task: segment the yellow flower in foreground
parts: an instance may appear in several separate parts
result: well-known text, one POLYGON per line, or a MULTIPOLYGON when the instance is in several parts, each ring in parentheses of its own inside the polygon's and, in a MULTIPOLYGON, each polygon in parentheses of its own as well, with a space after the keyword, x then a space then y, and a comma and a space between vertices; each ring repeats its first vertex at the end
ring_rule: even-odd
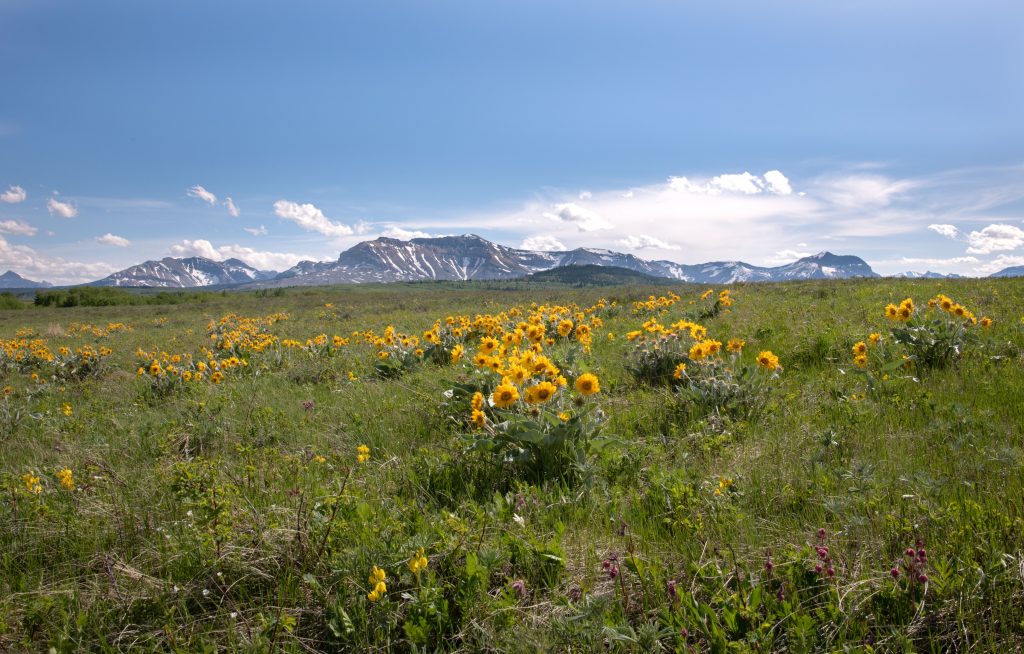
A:
POLYGON ((989 317, 985 316, 986 317, 982 317, 979 323, 981 327, 987 329, 991 327, 994 321, 989 317))
POLYGON ((418 575, 428 566, 428 560, 425 556, 423 548, 421 546, 417 551, 410 559, 408 563, 408 567, 413 574, 418 575))
POLYGON ((21 479, 27 491, 31 493, 37 494, 41 493, 42 489, 40 478, 31 472, 28 472, 21 476, 21 479))
POLYGON ((515 386, 511 384, 503 383, 496 388, 492 395, 492 401, 496 407, 504 409, 515 403, 519 398, 519 393, 515 386))
POLYGON ((865 368, 868 363, 868 359, 866 354, 856 354, 853 360, 856 366, 860 368, 865 368))
POLYGON ((369 460, 370 456, 370 451, 369 447, 364 444, 360 444, 357 448, 357 463, 365 463, 369 460))
POLYGON ((70 491, 75 489, 75 486, 73 477, 73 473, 70 469, 66 468, 57 472, 56 475, 61 485, 65 488, 70 491))
POLYGON ((757 358, 757 363, 759 366, 768 370, 776 370, 779 366, 779 358, 770 351, 762 351, 757 358))
POLYGON ((62 411, 64 415, 69 417, 73 415, 73 409, 70 403, 63 403, 62 407, 62 411))
POLYGON ((727 351, 732 352, 740 352, 745 345, 745 341, 738 338, 734 338, 729 340, 726 347, 727 351))
POLYGON ((526 402, 530 404, 542 404, 548 402, 554 395, 557 391, 557 386, 546 380, 526 389, 526 402))
POLYGON ((599 392, 600 390, 599 380, 597 376, 591 373, 584 373, 577 378, 575 382, 575 387, 578 392, 584 396, 588 396, 599 392))
POLYGON ((686 364, 681 362, 676 367, 673 373, 673 379, 682 379, 684 372, 686 368, 686 364))
POLYGON ((871 333, 868 338, 869 342, 872 344, 877 344, 881 339, 881 333, 871 333))
POLYGON ((372 589, 367 596, 370 601, 374 602, 380 599, 387 591, 387 587, 385 582, 386 574, 384 570, 374 565, 368 579, 372 589))
POLYGON ((471 415, 471 422, 478 428, 483 428, 486 424, 486 416, 482 410, 473 409, 471 415))
POLYGON ((858 341, 852 348, 852 352, 855 357, 860 355, 864 355, 867 351, 867 344, 863 341, 858 341))

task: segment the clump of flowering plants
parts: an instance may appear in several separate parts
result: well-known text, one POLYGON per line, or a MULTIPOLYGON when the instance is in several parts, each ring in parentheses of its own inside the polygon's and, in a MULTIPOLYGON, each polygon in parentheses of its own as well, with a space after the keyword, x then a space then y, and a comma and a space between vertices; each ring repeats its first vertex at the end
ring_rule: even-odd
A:
POLYGON ((927 309, 920 309, 910 297, 904 299, 899 305, 889 304, 884 308, 885 316, 894 323, 890 331, 892 340, 905 348, 908 358, 919 371, 947 367, 959 361, 965 351, 976 339, 975 328, 980 325, 983 330, 992 325, 991 318, 983 317, 980 322, 972 312, 942 293, 928 301, 927 309))
MULTIPOLYGON (((609 442, 598 435, 606 418, 595 400, 601 389, 598 377, 591 373, 579 374, 571 383, 550 358, 535 349, 520 350, 515 347, 502 353, 492 347, 489 354, 478 352, 474 363, 486 379, 479 385, 489 391, 477 390, 470 397, 468 420, 471 426, 470 450, 488 452, 504 464, 519 466, 540 477, 567 477, 576 468, 583 466, 590 454, 609 442)), ((490 343, 483 338, 482 349, 489 350, 490 343)))

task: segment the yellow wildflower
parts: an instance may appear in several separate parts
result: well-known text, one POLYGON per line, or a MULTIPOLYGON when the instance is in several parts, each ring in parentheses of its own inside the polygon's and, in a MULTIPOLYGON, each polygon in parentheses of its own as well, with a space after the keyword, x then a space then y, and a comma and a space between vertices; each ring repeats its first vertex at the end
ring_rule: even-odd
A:
POLYGON ((757 358, 757 363, 759 366, 768 370, 776 370, 779 366, 779 358, 770 351, 762 351, 757 358))
POLYGON ((62 487, 70 491, 75 489, 75 486, 73 477, 73 473, 69 468, 65 468, 55 473, 62 487))
POLYGON ((408 566, 412 573, 418 576, 428 565, 428 560, 425 556, 423 548, 419 548, 415 554, 409 559, 408 566))
POLYGON ((492 395, 492 401, 497 407, 502 409, 507 408, 513 404, 520 398, 519 393, 515 386, 511 384, 503 383, 496 388, 492 395))
POLYGON ((584 396, 588 396, 600 392, 600 387, 599 380, 597 376, 591 373, 584 373, 577 378, 575 382, 575 387, 578 392, 584 396))
POLYGON ((357 463, 365 463, 369 460, 370 456, 370 449, 364 444, 360 444, 357 448, 357 463))
POLYGON ((27 491, 34 494, 38 494, 42 492, 42 487, 40 478, 31 472, 28 472, 21 476, 21 479, 27 491))

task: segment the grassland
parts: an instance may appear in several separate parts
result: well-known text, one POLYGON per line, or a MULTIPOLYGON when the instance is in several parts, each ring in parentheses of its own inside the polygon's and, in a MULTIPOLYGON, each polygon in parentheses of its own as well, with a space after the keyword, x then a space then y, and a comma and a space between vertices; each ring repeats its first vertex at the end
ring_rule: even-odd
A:
POLYGON ((702 298, 703 286, 578 288, 516 283, 435 284, 299 289, 273 293, 213 293, 183 304, 0 310, 0 454, 0 650, 21 651, 715 651, 1020 651, 1024 644, 1024 282, 1009 280, 807 282, 736 286, 729 308, 702 298), (471 423, 473 389, 490 399, 501 376, 472 365, 489 321, 509 331, 538 305, 555 314, 540 345, 565 383, 550 401, 499 408, 484 400, 480 428, 471 423), (940 292, 994 323, 939 335, 959 348, 936 356, 897 341, 906 323, 886 319, 882 307, 912 296, 922 330, 942 311, 925 307, 940 292), (694 339, 651 332, 652 319, 665 328, 683 319, 706 327, 709 340, 744 339, 743 353, 690 358, 678 379, 662 373, 694 339), (224 380, 180 378, 216 360, 224 380), (583 395, 575 382, 588 372, 599 378, 600 392, 583 395), (753 363, 764 350, 777 354, 782 367, 772 371, 753 363), (464 315, 471 326, 455 337, 445 323, 464 315), (867 340, 864 368, 854 365, 852 347, 867 340), (437 319, 444 336, 434 350, 426 340, 437 319), (633 307, 672 290, 680 299, 633 307), (576 336, 582 323, 592 327, 589 348, 576 336), (450 350, 461 341, 466 354, 453 366, 450 350), (376 565, 385 574, 383 591, 370 576, 376 565), (563 319, 573 320, 573 332, 556 336, 563 319), (386 344, 388 324, 399 334, 386 344))

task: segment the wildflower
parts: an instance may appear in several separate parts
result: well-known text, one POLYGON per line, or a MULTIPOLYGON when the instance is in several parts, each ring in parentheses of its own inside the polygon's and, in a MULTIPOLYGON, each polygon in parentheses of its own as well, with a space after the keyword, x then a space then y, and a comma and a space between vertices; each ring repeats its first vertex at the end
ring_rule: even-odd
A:
POLYGON ((42 487, 40 478, 31 472, 28 472, 21 476, 21 479, 27 491, 34 494, 38 494, 42 492, 42 487))
POLYGON ((368 579, 372 589, 367 596, 371 602, 377 602, 387 591, 387 587, 385 582, 386 576, 386 572, 374 565, 368 579))
POLYGON ((571 418, 571 414, 563 411, 563 412, 558 413, 557 416, 562 422, 566 422, 567 421, 571 418))
POLYGON ((740 352, 745 345, 745 341, 738 338, 734 338, 729 340, 726 347, 727 351, 732 352, 740 352))
POLYGON ((511 384, 503 383, 496 388, 492 395, 492 401, 495 406, 502 409, 510 407, 514 402, 520 398, 519 393, 515 386, 511 384))
POLYGON ((457 344, 452 348, 451 355, 451 363, 454 365, 459 363, 464 354, 464 346, 461 344, 457 344))
POLYGON ((591 373, 584 373, 577 378, 575 382, 575 388, 581 395, 588 396, 600 392, 599 380, 597 376, 591 373))
POLYGON ((881 334, 877 333, 871 333, 868 338, 869 342, 873 345, 879 343, 881 339, 881 334))
POLYGON ((511 588, 520 598, 524 598, 526 596, 527 592, 525 580, 521 579, 517 579, 512 583, 511 588))
POLYGON ((852 348, 853 355, 856 357, 857 356, 866 354, 867 350, 867 344, 863 341, 858 341, 852 348))
POLYGON ((349 371, 347 377, 348 375, 348 380, 351 382, 357 381, 358 377, 355 375, 353 371, 349 371))
POLYGON ((219 369, 211 374, 210 379, 212 383, 217 384, 221 383, 224 379, 224 375, 219 369))
POLYGON ((70 403, 63 403, 62 407, 62 411, 65 416, 69 417, 73 415, 73 409, 70 403))
POLYGON ((317 455, 312 458, 315 463, 322 464, 326 463, 326 458, 321 455, 317 455))
POLYGON ((868 357, 864 354, 857 354, 853 360, 855 365, 860 368, 866 368, 868 364, 868 357))
POLYGON ((357 448, 357 463, 365 463, 369 460, 370 456, 370 449, 364 444, 360 444, 357 448))
POLYGON ((757 365, 770 371, 776 370, 779 366, 779 358, 770 351, 762 351, 757 358, 757 365))
POLYGON ((422 570, 426 568, 428 564, 428 560, 424 554, 424 550, 421 546, 417 551, 410 559, 408 563, 408 567, 412 573, 418 576, 422 570))
POLYGON ((471 421, 477 428, 481 428, 485 426, 486 422, 486 416, 483 411, 477 409, 473 409, 471 415, 471 421))
POLYGON ((473 394, 471 401, 471 405, 472 409, 477 410, 482 410, 484 401, 484 395, 478 391, 473 394))
POLYGON ((686 364, 684 362, 680 362, 676 367, 673 373, 673 378, 678 380, 683 378, 684 372, 686 368, 686 364))
POLYGON ((551 399, 557 391, 557 386, 547 381, 543 381, 526 389, 526 402, 530 404, 541 404, 545 403, 551 399))
POLYGON ((897 320, 899 316, 899 309, 895 305, 890 303, 885 307, 884 311, 886 317, 893 320, 897 320))
POLYGON ((987 329, 991 327, 993 323, 992 319, 984 315, 979 322, 980 326, 985 329, 987 329))
POLYGON ((73 473, 69 468, 65 468, 55 473, 62 487, 70 491, 74 490, 75 486, 73 478, 73 473))

